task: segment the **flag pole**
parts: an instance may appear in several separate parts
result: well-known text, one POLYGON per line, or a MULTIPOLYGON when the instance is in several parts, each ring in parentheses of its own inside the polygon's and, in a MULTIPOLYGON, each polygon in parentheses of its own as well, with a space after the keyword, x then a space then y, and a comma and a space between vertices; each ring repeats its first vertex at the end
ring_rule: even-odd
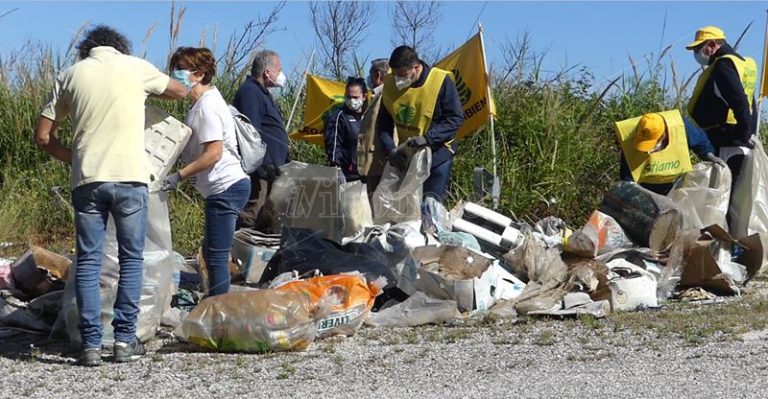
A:
POLYGON ((759 139, 760 137, 761 111, 762 100, 765 94, 768 94, 763 92, 763 87, 766 83, 766 64, 768 61, 768 9, 766 9, 766 26, 764 39, 763 58, 760 79, 760 83, 758 87, 757 106, 756 112, 755 133, 759 139))
MULTIPOLYGON (((488 103, 489 111, 491 110, 491 104, 492 98, 490 78, 486 57, 483 36, 483 29, 481 23, 478 23, 478 30, 480 37, 481 50, 486 74, 486 94, 488 103)), ((497 156, 496 139, 494 125, 494 116, 492 112, 489 112, 489 123, 491 138, 491 145, 493 161, 493 174, 495 179, 497 179, 497 156)), ((493 209, 498 209, 499 202, 499 198, 492 194, 493 200, 493 209)))
POLYGON ((313 60, 315 52, 315 49, 313 49, 308 62, 307 66, 303 75, 302 74, 302 79, 300 85, 296 89, 294 102, 286 125, 286 131, 290 132, 290 127, 297 105, 309 71, 312 65, 313 60))

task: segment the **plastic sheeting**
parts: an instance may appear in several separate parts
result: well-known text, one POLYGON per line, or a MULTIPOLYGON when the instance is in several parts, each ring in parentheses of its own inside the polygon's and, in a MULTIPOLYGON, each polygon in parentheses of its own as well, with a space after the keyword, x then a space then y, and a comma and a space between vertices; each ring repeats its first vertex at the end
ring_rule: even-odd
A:
POLYGON ((759 138, 754 148, 744 159, 741 172, 731 195, 731 203, 729 211, 731 235, 735 237, 744 237, 755 233, 768 234, 768 157, 759 138))
POLYGON ((366 185, 358 181, 341 184, 341 208, 343 219, 343 236, 348 237, 352 236, 363 230, 365 227, 373 225, 372 213, 366 185))
POLYGON ((423 184, 429 176, 431 165, 431 150, 424 148, 413 155, 408 169, 402 172, 388 163, 385 168, 380 182, 372 196, 373 219, 376 224, 395 223, 421 219, 421 207, 423 192, 423 184))
POLYGON ((682 230, 682 214, 679 209, 670 198, 656 194, 642 187, 638 183, 622 181, 614 185, 605 195, 601 203, 599 210, 615 219, 621 226, 634 243, 658 251, 665 251, 679 235, 682 230))
POLYGON ((185 318, 178 332, 179 337, 202 347, 224 352, 256 352, 304 350, 313 342, 317 334, 317 322, 314 316, 325 314, 318 306, 313 304, 309 296, 299 292, 288 292, 267 289, 244 292, 237 292, 206 298, 185 318))
POLYGON ((305 228, 316 230, 324 237, 339 242, 343 236, 344 225, 341 204, 341 186, 344 182, 343 174, 338 168, 315 165, 293 161, 280 167, 280 174, 273 184, 266 206, 271 225, 271 231, 280 233, 282 226, 305 228))
POLYGON ((390 264, 386 255, 369 244, 359 243, 349 243, 343 246, 322 237, 318 232, 308 229, 284 227, 283 232, 281 247, 270 260, 260 282, 265 283, 283 273, 295 270, 301 275, 317 269, 324 275, 330 275, 358 271, 363 274, 368 281, 373 281, 381 277, 385 277, 388 283, 384 289, 394 287, 397 280, 394 268, 390 264))
MULTIPOLYGON (((147 234, 145 242, 143 283, 139 307, 140 312, 137 324, 136 334, 143 342, 154 336, 164 312, 170 303, 170 295, 173 279, 175 257, 172 250, 171 232, 167 202, 167 194, 162 192, 149 193, 147 234)), ((104 242, 104 252, 100 282, 100 298, 102 310, 101 320, 103 325, 103 343, 109 345, 114 341, 113 330, 111 324, 113 317, 113 308, 119 276, 118 249, 114 222, 110 216, 107 226, 104 242)), ((79 312, 76 304, 74 282, 77 265, 74 261, 65 288, 62 310, 67 332, 71 342, 81 344, 79 328, 79 312)))
POLYGON ((418 326, 428 324, 437 324, 445 322, 450 322, 461 317, 455 300, 434 299, 419 291, 403 302, 371 314, 369 318, 365 321, 366 324, 377 327, 401 327, 418 326))
POLYGON ((692 170, 677 180, 674 186, 667 196, 671 198, 680 209, 683 215, 683 229, 699 229, 716 223, 727 230, 726 216, 728 211, 732 178, 729 168, 710 162, 702 162, 693 166, 692 170))
POLYGON ((622 228, 614 218, 599 211, 594 211, 587 222, 584 227, 574 232, 568 239, 564 249, 569 252, 585 257, 591 258, 620 249, 632 247, 633 243, 629 239, 622 228))

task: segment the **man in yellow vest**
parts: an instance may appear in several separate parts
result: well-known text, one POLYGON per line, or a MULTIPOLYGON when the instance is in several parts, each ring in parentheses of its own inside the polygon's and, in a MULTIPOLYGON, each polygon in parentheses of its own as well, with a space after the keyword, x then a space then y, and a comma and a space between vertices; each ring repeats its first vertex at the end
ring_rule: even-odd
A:
POLYGON ((709 26, 697 30, 695 40, 685 47, 692 51, 697 62, 705 68, 698 80, 688 106, 688 113, 698 126, 705 131, 717 154, 728 163, 732 173, 734 185, 737 180, 744 157, 754 145, 752 141, 754 130, 752 114, 752 108, 757 72, 756 62, 751 58, 739 55, 726 41, 725 33, 717 27, 709 26))
POLYGON ((647 113, 641 116, 617 122, 614 127, 622 149, 620 172, 620 180, 633 181, 658 194, 665 195, 669 192, 676 178, 692 170, 688 149, 693 150, 701 159, 727 166, 723 160, 714 155, 714 150, 705 133, 686 118, 682 117, 679 111, 672 110, 658 113, 647 113))
POLYGON ((424 197, 431 197, 441 202, 449 181, 453 156, 456 148, 455 135, 464 120, 464 114, 456 87, 448 72, 428 65, 420 60, 415 50, 407 46, 399 46, 390 55, 389 64, 392 72, 385 77, 382 98, 383 107, 380 111, 377 126, 380 132, 379 139, 383 149, 389 156, 389 163, 401 170, 407 169, 410 154, 414 148, 430 147, 432 151, 432 164, 429 177, 423 185, 424 197), (395 148, 393 132, 396 127, 399 145, 395 148))

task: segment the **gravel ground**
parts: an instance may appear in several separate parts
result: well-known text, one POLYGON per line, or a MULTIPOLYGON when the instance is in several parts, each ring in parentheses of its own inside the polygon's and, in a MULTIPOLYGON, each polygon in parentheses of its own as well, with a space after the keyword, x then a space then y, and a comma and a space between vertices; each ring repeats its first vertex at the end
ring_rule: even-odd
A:
POLYGON ((108 357, 100 368, 83 368, 72 365, 73 357, 64 344, 27 337, 0 342, 1 398, 30 397, 190 398, 203 394, 229 397, 366 398, 498 398, 605 397, 682 398, 765 397, 768 382, 760 377, 768 369, 766 331, 754 331, 741 335, 715 334, 693 345, 679 336, 660 333, 652 328, 619 329, 606 322, 593 320, 579 321, 491 322, 469 327, 424 327, 409 329, 362 328, 353 338, 316 341, 307 352, 258 355, 206 353, 168 338, 151 343, 151 352, 135 364, 113 364, 108 357))

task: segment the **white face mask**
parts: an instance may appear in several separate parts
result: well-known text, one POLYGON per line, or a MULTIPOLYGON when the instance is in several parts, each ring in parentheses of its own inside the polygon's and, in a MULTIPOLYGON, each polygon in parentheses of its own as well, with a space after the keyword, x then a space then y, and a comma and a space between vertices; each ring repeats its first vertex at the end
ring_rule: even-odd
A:
MULTIPOLYGON (((273 81, 274 86, 277 87, 284 87, 285 83, 286 83, 287 79, 283 72, 281 71, 273 81)), ((273 72, 270 71, 271 75, 273 72)))
POLYGON ((348 108, 356 112, 358 112, 361 110, 364 103, 364 99, 360 99, 346 98, 345 103, 348 108))
POLYGON ((412 82, 412 80, 408 77, 402 77, 395 75, 394 78, 394 83, 398 90, 403 90, 411 86, 412 82))
POLYGON ((705 66, 709 65, 710 57, 703 54, 704 48, 701 49, 701 50, 694 52, 694 57, 697 62, 701 65, 705 66))

